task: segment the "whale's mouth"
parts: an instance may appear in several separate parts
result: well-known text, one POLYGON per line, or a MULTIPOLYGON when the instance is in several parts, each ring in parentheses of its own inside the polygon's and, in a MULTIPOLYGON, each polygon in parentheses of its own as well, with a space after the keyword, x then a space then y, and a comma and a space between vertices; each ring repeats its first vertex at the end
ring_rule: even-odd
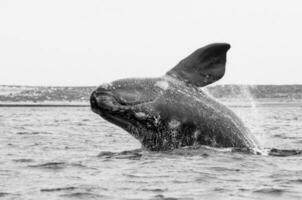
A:
POLYGON ((116 97, 116 95, 110 91, 94 91, 91 95, 90 100, 90 104, 92 111, 103 116, 104 115, 118 113, 123 113, 127 110, 131 110, 134 106, 140 106, 138 105, 149 103, 154 101, 153 99, 140 101, 131 102, 127 102, 121 98, 116 97))
POLYGON ((132 102, 128 103, 118 98, 110 91, 94 91, 91 95, 90 100, 91 110, 102 117, 108 121, 117 125, 127 130, 130 127, 134 127, 138 126, 138 121, 137 121, 135 108, 138 108, 140 105, 148 103, 153 101, 155 100, 151 100, 132 102))
POLYGON ((117 109, 118 107, 122 106, 115 97, 112 93, 108 92, 98 92, 94 91, 91 95, 90 100, 91 109, 95 112, 99 113, 101 111, 113 111, 117 109))

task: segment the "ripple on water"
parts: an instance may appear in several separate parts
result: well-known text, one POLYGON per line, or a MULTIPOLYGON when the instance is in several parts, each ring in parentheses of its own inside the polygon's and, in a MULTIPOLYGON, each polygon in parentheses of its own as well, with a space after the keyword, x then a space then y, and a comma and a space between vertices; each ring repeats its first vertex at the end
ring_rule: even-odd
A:
POLYGON ((106 196, 90 192, 73 192, 71 193, 59 195, 62 197, 65 197, 73 199, 96 199, 105 198, 106 196))
POLYGON ((13 159, 14 162, 21 163, 25 163, 34 162, 34 160, 32 159, 23 158, 19 159, 13 159))
POLYGON ((66 165, 68 165, 64 162, 48 162, 46 163, 34 165, 28 165, 28 167, 36 168, 47 169, 56 170, 60 170, 66 168, 66 165))
POLYGON ((88 186, 84 186, 86 187, 81 186, 81 187, 68 186, 66 187, 48 188, 44 188, 39 190, 42 192, 46 192, 53 193, 51 192, 57 193, 61 193, 60 196, 62 197, 74 199, 99 199, 105 197, 105 196, 92 192, 93 188, 94 187, 88 186))
POLYGON ((97 171, 97 168, 89 167, 81 162, 76 162, 68 164, 73 167, 75 167, 83 169, 96 169, 97 171))
POLYGON ((73 190, 77 188, 75 187, 60 187, 58 188, 50 188, 40 189, 41 192, 54 192, 68 190, 73 190))
POLYGON ((17 132, 16 133, 16 134, 21 135, 32 135, 47 134, 52 134, 52 133, 44 131, 40 132, 42 131, 19 131, 17 132))
POLYGON ((290 139, 295 140, 300 138, 298 137, 285 135, 283 134, 276 134, 272 137, 286 139, 290 139))
POLYGON ((194 199, 192 198, 182 198, 168 197, 163 196, 165 195, 159 194, 161 195, 157 195, 150 199, 153 200, 181 200, 179 199, 183 200, 187 199, 186 200, 194 199))
POLYGON ((210 169, 220 172, 227 172, 225 171, 234 172, 238 172, 241 170, 236 168, 221 167, 218 166, 214 167, 210 167, 210 169))
POLYGON ((0 192, 0 198, 2 198, 2 197, 6 199, 6 198, 11 199, 20 199, 16 197, 20 197, 20 194, 9 193, 5 192, 0 192))
POLYGON ((101 158, 110 159, 122 159, 139 160, 142 156, 142 150, 138 149, 138 150, 125 151, 121 152, 116 152, 104 151, 99 153, 97 157, 101 158))
POLYGON ((255 190, 254 193, 264 194, 276 196, 280 196, 281 195, 285 192, 287 191, 285 189, 275 188, 263 188, 261 189, 255 190))
POLYGON ((294 140, 293 143, 300 144, 302 143, 302 140, 300 139, 296 139, 298 140, 294 140))
POLYGON ((10 195, 10 193, 2 192, 0 192, 0 197, 4 197, 8 195, 10 195))
POLYGON ((168 191, 168 189, 166 188, 163 189, 159 188, 144 188, 140 190, 142 191, 151 192, 160 193, 168 191))
POLYGON ((276 149, 274 148, 269 151, 269 155, 273 156, 284 157, 291 156, 300 155, 302 154, 302 150, 286 149, 276 149))
POLYGON ((298 183, 302 184, 302 179, 294 179, 296 180, 291 180, 291 182, 298 183))

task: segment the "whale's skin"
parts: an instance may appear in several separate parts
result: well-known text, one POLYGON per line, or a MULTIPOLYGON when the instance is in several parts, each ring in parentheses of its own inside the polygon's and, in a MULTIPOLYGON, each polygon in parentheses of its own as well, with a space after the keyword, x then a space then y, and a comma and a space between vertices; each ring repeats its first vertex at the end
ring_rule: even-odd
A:
POLYGON ((128 79, 115 81, 110 85, 100 86, 92 95, 92 110, 97 113, 110 122, 122 128, 139 140, 144 148, 155 151, 168 150, 186 146, 199 145, 206 145, 214 147, 233 147, 253 149, 258 148, 258 144, 250 132, 239 118, 227 107, 208 96, 198 88, 180 81, 172 77, 164 76, 164 77, 152 79, 128 79), (121 93, 126 93, 130 96, 140 94, 140 103, 132 105, 123 105, 121 98, 121 93), (104 98, 102 103, 97 105, 93 102, 93 98, 104 98), (98 94, 103 94, 105 90, 110 93, 107 97, 99 97, 98 94))
MULTIPOLYGON (((185 65, 186 71, 182 71, 182 66, 175 67, 178 71, 173 71, 160 78, 132 79, 124 79, 115 81, 109 84, 100 85, 91 95, 90 101, 92 110, 108 121, 124 129, 141 142, 142 146, 146 149, 153 151, 164 151, 187 146, 198 145, 205 145, 213 147, 228 147, 245 148, 251 150, 260 149, 257 141, 236 114, 228 108, 203 92, 200 87, 213 82, 221 78, 224 74, 224 66, 221 62, 225 63, 225 59, 212 59, 208 62, 210 56, 218 51, 211 46, 211 55, 208 50, 201 49, 202 55, 205 55, 206 61, 202 61, 210 64, 215 63, 214 69, 207 74, 200 74, 204 77, 202 82, 198 82, 199 74, 190 74, 190 69, 185 65), (216 76, 211 76, 213 71, 216 76), (217 73, 217 69, 223 69, 217 73)), ((179 64, 191 65, 191 60, 185 59, 179 64)), ((207 71, 209 67, 201 66, 205 68, 202 72, 207 71)), ((196 57, 196 53, 191 54, 196 57)), ((192 70, 196 73, 196 69, 192 70)))

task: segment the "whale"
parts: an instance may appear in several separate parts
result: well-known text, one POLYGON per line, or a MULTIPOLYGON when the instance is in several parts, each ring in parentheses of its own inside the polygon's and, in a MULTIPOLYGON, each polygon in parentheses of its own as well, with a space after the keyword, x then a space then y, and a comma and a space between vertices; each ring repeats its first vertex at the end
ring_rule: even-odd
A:
POLYGON ((227 53, 230 48, 230 44, 226 43, 213 43, 198 49, 181 61, 164 75, 157 78, 130 78, 117 80, 110 83, 105 83, 96 88, 92 93, 90 97, 90 104, 92 111, 96 113, 109 122, 121 128, 129 133, 141 143, 143 148, 152 151, 166 151, 189 146, 200 145, 218 148, 229 148, 246 149, 254 153, 261 152, 261 148, 255 137, 238 116, 229 108, 208 95, 202 88, 219 80, 224 76, 227 57, 227 53))

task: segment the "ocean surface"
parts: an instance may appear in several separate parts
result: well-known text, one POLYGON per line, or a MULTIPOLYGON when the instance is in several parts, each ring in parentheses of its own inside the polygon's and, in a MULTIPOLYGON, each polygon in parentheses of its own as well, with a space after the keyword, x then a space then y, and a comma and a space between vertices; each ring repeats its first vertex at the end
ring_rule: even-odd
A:
MULTIPOLYGON (((0 107, 0 199, 18 199, 22 200, 33 199, 140 199, 168 200, 181 199, 302 199, 302 156, 279 157, 232 152, 227 149, 218 149, 205 147, 180 149, 170 152, 150 152, 140 149, 140 144, 126 132, 104 120, 90 111, 90 107, 0 107)), ((266 104, 258 107, 252 106, 240 106, 232 105, 231 109, 239 115, 256 136, 262 145, 267 148, 296 149, 302 149, 302 104, 284 104, 266 104)))

